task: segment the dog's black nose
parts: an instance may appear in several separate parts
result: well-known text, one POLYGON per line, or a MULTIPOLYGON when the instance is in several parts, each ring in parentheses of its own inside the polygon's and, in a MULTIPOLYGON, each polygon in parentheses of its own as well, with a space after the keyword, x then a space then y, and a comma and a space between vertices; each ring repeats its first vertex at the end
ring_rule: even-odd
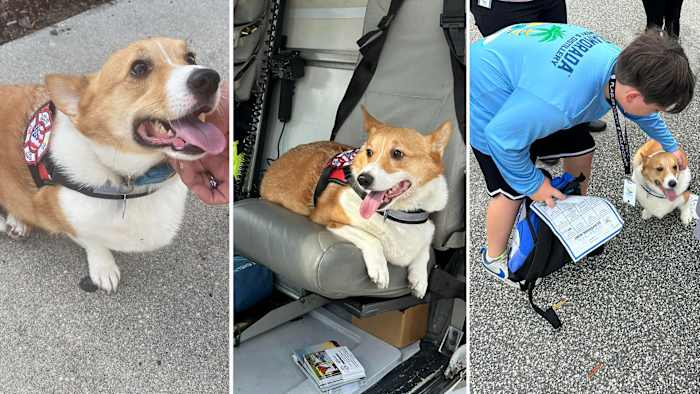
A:
POLYGON ((670 180, 669 183, 668 183, 671 188, 675 187, 677 184, 678 183, 674 180, 670 180))
POLYGON ((357 177, 358 182, 362 187, 367 188, 373 183, 373 177, 370 175, 366 173, 362 173, 357 177))
POLYGON ((187 86, 191 92, 203 99, 208 99, 217 91, 220 81, 220 77, 218 73, 211 69, 201 68, 192 72, 187 80, 187 86))

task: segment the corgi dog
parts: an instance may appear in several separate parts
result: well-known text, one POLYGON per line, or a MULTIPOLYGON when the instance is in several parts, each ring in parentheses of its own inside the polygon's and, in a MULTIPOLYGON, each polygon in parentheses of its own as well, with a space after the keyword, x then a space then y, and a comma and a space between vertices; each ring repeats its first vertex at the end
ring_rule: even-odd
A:
POLYGON ((109 293, 117 289, 121 275, 111 251, 132 252, 150 251, 170 243, 178 231, 184 212, 187 189, 167 163, 167 159, 194 160, 224 151, 227 141, 219 129, 200 120, 200 116, 216 109, 219 101, 220 75, 213 70, 196 64, 194 55, 184 41, 166 38, 155 38, 136 42, 112 54, 97 73, 86 75, 47 75, 42 85, 9 85, 0 87, 0 204, 6 215, 0 219, 0 228, 14 238, 27 236, 32 227, 67 236, 85 249, 92 283, 109 293))
POLYGON ((677 159, 673 154, 664 151, 660 144, 654 140, 649 140, 635 153, 633 161, 633 180, 636 185, 636 198, 643 210, 641 215, 645 220, 653 217, 662 218, 675 209, 679 208, 681 220, 684 225, 690 225, 693 215, 689 202, 690 194, 688 190, 691 179, 690 168, 680 170, 677 159))
POLYGON ((387 288, 389 284, 388 262, 408 269, 408 281, 413 294, 421 299, 427 290, 430 247, 435 228, 429 217, 430 213, 442 210, 448 202, 448 188, 443 173, 443 154, 452 131, 450 122, 446 122, 430 134, 422 135, 414 129, 393 127, 375 120, 363 106, 364 126, 368 136, 367 140, 359 149, 332 142, 318 142, 302 145, 288 151, 270 166, 261 182, 261 198, 279 204, 296 213, 307 216, 313 221, 324 226, 337 235, 350 241, 361 250, 369 278, 380 288, 387 288))

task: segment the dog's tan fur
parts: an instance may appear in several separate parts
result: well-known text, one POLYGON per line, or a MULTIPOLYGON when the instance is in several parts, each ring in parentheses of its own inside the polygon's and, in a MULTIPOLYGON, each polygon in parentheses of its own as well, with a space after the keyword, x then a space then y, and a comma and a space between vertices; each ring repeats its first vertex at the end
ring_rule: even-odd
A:
MULTIPOLYGON (((300 145, 290 150, 273 163, 267 171, 261 183, 261 196, 265 199, 283 206, 288 209, 301 215, 308 216, 312 214, 313 198, 316 184, 328 160, 335 155, 351 148, 348 146, 333 142, 319 142, 300 145)), ((329 199, 325 194, 332 194, 333 185, 329 185, 329 193, 324 193, 320 200, 329 199)))
POLYGON ((3 208, 28 225, 39 227, 53 233, 62 233, 73 234, 73 230, 57 206, 57 191, 52 188, 37 189, 30 173, 25 163, 22 149, 27 121, 36 109, 48 100, 48 94, 43 86, 33 85, 29 86, 0 86, 0 100, 10 105, 0 105, 0 163, 0 204, 3 208))

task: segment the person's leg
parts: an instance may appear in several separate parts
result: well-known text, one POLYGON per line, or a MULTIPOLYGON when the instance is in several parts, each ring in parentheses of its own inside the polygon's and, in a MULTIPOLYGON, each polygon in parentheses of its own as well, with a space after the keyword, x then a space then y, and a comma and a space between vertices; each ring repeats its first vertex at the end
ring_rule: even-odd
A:
POLYGON ((539 160, 547 163, 554 160, 563 159, 563 170, 575 176, 583 175, 587 178, 581 185, 582 194, 586 194, 591 174, 592 160, 593 153, 595 149, 595 141, 588 131, 587 124, 580 124, 569 129, 561 130, 546 137, 538 140, 533 143, 530 150, 531 159, 534 161, 539 160))
POLYGON ((493 259, 502 255, 506 250, 511 231, 515 223, 516 215, 522 200, 512 200, 501 193, 490 199, 487 209, 486 216, 487 248, 487 257, 493 259))
POLYGON ((654 28, 662 29, 663 25, 664 3, 665 0, 642 0, 646 15, 647 19, 647 29, 654 28))
POLYGON ((666 2, 664 16, 665 20, 665 24, 664 29, 666 32, 674 37, 679 37, 680 29, 680 17, 682 4, 683 0, 667 0, 666 2))
POLYGON ((486 230, 487 246, 481 250, 481 264, 487 272, 497 279, 511 286, 519 286, 514 282, 508 281, 509 275, 507 249, 510 236, 519 207, 525 196, 519 194, 511 188, 502 176, 491 156, 471 147, 485 180, 488 193, 491 197, 486 210, 486 230))
POLYGON ((567 24, 567 9, 565 0, 534 0, 532 3, 540 8, 538 21, 543 22, 560 23, 567 24))
POLYGON ((589 182, 591 175, 593 152, 591 152, 581 156, 567 157, 563 159, 563 168, 565 172, 568 172, 575 176, 582 174, 587 178, 580 184, 581 195, 586 195, 589 182))
POLYGON ((535 22, 539 22, 538 17, 539 10, 528 2, 505 2, 494 0, 491 1, 491 8, 486 8, 478 5, 478 0, 470 0, 470 12, 473 14, 477 27, 484 38, 504 28, 518 23, 535 22))

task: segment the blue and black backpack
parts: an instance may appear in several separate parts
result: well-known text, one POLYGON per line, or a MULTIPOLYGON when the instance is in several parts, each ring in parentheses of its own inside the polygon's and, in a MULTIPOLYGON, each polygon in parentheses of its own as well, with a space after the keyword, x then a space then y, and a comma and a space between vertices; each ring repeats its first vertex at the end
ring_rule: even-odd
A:
MULTIPOLYGON (((511 248, 508 265, 509 271, 509 279, 520 284, 521 291, 527 291, 530 304, 535 311, 557 329, 563 324, 551 306, 543 310, 533 302, 533 292, 538 280, 556 271, 572 260, 563 245, 548 226, 531 209, 532 199, 526 198, 520 209, 515 225, 511 242, 511 248)), ((550 175, 544 171, 551 180, 551 185, 567 195, 580 195, 580 183, 586 180, 584 176, 575 177, 569 173, 551 179, 550 175)), ((589 254, 591 256, 602 253, 604 245, 589 254)))

